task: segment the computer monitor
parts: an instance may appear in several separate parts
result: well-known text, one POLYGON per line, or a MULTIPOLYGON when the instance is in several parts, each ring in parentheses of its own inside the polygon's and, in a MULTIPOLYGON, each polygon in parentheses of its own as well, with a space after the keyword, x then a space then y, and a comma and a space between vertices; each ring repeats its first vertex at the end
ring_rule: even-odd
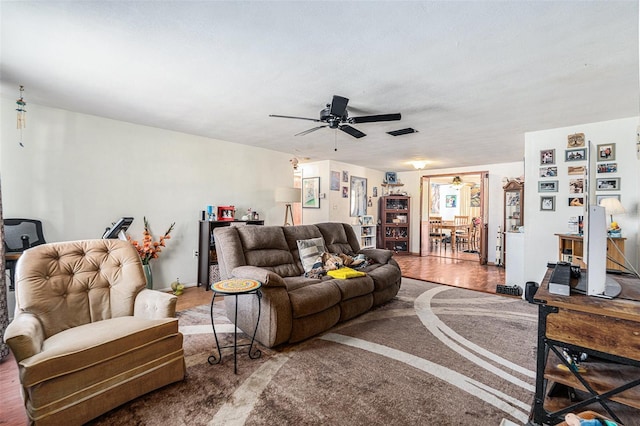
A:
POLYGON ((134 218, 130 217, 123 217, 117 221, 111 228, 107 228, 102 237, 102 239, 118 239, 127 240, 125 232, 133 222, 134 218))

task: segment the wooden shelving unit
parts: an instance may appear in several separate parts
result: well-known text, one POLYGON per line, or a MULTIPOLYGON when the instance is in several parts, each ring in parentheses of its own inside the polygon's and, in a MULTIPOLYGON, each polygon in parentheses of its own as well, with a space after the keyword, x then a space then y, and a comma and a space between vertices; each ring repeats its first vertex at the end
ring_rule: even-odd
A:
MULTIPOLYGON (((584 244, 582 235, 572 234, 554 234, 558 236, 558 260, 569 262, 582 268, 587 268, 584 259, 584 244)), ((607 270, 618 271, 626 271, 620 264, 624 266, 625 238, 613 238, 607 240, 607 261, 606 266, 607 270)))
POLYGON ((354 231, 359 238, 360 247, 361 249, 370 248, 376 248, 377 246, 376 239, 377 241, 377 227, 373 220, 373 216, 364 216, 360 218, 361 224, 356 225, 352 225, 354 231))
POLYGON ((380 215, 381 225, 379 243, 379 247, 391 250, 398 254, 409 254, 410 244, 410 197, 397 195, 388 195, 380 198, 380 215))
POLYGON ((199 221, 199 246, 197 285, 199 286, 204 285, 208 291, 212 283, 210 282, 211 270, 211 265, 217 265, 217 257, 213 235, 214 229, 219 227, 244 225, 264 225, 264 220, 258 220, 244 221, 240 220, 226 220, 222 221, 199 221))

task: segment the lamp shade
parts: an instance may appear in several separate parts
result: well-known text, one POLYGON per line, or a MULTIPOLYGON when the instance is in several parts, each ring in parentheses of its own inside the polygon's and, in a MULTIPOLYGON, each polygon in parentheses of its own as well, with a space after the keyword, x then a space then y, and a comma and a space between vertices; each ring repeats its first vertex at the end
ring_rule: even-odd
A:
POLYGON ((613 215, 622 214, 626 213, 626 212, 620 201, 617 198, 612 197, 608 198, 605 198, 600 201, 599 206, 604 207, 607 215, 613 215))
POLYGON ((288 203, 301 202, 301 188, 292 188, 280 187, 276 188, 275 195, 275 201, 279 203, 288 203))

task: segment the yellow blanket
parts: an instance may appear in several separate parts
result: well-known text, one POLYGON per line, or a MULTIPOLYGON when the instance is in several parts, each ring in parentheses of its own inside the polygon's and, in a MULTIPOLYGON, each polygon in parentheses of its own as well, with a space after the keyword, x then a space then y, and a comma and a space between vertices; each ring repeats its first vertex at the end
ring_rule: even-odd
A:
POLYGON ((341 269, 327 271, 328 275, 334 278, 341 279, 345 279, 363 276, 367 275, 363 272, 354 270, 354 269, 346 267, 339 268, 341 269))

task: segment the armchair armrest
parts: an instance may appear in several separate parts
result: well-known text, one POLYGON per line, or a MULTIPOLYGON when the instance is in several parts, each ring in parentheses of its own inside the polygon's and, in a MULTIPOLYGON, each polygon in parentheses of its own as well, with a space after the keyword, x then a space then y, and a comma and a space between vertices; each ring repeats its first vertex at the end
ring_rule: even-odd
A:
POLYGON ((177 297, 170 294, 148 289, 143 289, 136 297, 134 305, 134 316, 150 319, 175 318, 177 297))
POLYGON ((17 314, 13 320, 6 329, 4 335, 4 340, 11 349, 17 362, 19 362, 36 354, 41 352, 43 342, 45 338, 44 333, 44 329, 39 319, 31 313, 22 312, 17 314))
POLYGON ((278 274, 263 268, 252 266, 240 266, 233 269, 231 275, 235 278, 253 279, 262 282, 263 286, 276 287, 286 287, 284 280, 278 274))
POLYGON ((392 250, 382 249, 368 248, 370 249, 363 249, 358 252, 372 259, 377 263, 384 264, 388 263, 392 256, 392 250))

